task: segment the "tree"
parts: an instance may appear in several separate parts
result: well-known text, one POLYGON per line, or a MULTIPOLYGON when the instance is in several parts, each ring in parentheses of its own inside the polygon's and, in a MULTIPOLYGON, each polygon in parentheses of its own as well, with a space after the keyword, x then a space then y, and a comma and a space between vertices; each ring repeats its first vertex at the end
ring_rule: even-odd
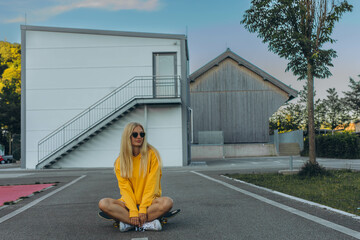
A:
POLYGON ((16 92, 20 94, 21 92, 21 46, 18 44, 12 44, 8 42, 0 41, 0 93, 5 81, 10 81, 10 83, 15 85, 16 87, 16 92))
POLYGON ((350 117, 345 108, 343 104, 343 102, 339 97, 335 89, 336 88, 329 88, 327 91, 328 94, 326 99, 323 101, 325 113, 324 114, 326 119, 325 126, 330 127, 331 130, 334 131, 334 129, 340 125, 344 125, 344 126, 349 123, 350 117))
MULTIPOLYGON (((308 116, 307 101, 307 97, 308 87, 305 83, 305 85, 303 85, 303 89, 299 91, 299 98, 298 103, 301 107, 301 115, 302 119, 303 127, 304 130, 308 131, 308 116)), ((316 93, 314 91, 314 97, 316 93)))
POLYGON ((314 102, 314 78, 326 78, 332 75, 328 67, 333 66, 332 59, 337 56, 333 49, 323 49, 325 43, 333 43, 336 41, 330 37, 333 31, 335 23, 339 21, 341 17, 345 12, 352 11, 352 6, 347 1, 323 0, 252 0, 250 9, 245 12, 244 17, 241 23, 251 32, 257 33, 258 37, 262 38, 264 43, 268 43, 268 49, 283 58, 289 60, 286 70, 290 70, 297 76, 299 80, 307 79, 308 92, 307 97, 309 145, 309 162, 316 164, 315 143, 314 102))
POLYGON ((16 87, 13 83, 12 85, 9 80, 5 80, 3 88, 1 93, 0 91, 0 124, 1 134, 5 136, 9 146, 8 151, 11 155, 11 144, 14 134, 20 134, 20 127, 21 123, 20 118, 20 111, 21 107, 20 98, 21 100, 20 94, 16 92, 16 87))
MULTIPOLYGON (((271 117, 269 122, 270 132, 277 129, 281 132, 293 131, 299 129, 308 130, 308 112, 306 107, 307 103, 307 85, 304 85, 302 90, 299 93, 299 100, 295 103, 288 103, 283 107, 282 107, 271 117)), ((319 98, 315 103, 315 109, 314 113, 315 123, 315 127, 319 129, 324 122, 324 111, 325 113, 324 107, 322 102, 319 98)), ((314 96, 316 96, 316 91, 314 91, 314 96)))
POLYGON ((280 108, 277 112, 275 112, 269 120, 269 127, 271 132, 275 131, 273 130, 277 130, 280 132, 286 132, 298 130, 303 128, 303 120, 304 122, 303 115, 303 110, 301 104, 297 103, 292 103, 288 104, 284 105, 286 106, 280 108))
POLYGON ((20 113, 21 75, 21 48, 20 44, 12 44, 8 42, 0 41, 0 143, 6 146, 6 152, 11 153, 11 145, 14 134, 20 134, 20 113))
MULTIPOLYGON (((299 104, 301 105, 303 122, 304 127, 303 127, 307 132, 307 136, 308 134, 309 127, 307 101, 308 85, 304 84, 303 88, 299 93, 299 104)), ((320 130, 325 120, 324 113, 325 112, 323 102, 320 98, 314 102, 314 128, 320 130)), ((316 95, 316 91, 315 90, 313 95, 314 99, 316 95)))
MULTIPOLYGON (((343 92, 345 96, 343 100, 346 107, 349 111, 353 113, 354 118, 355 118, 357 121, 360 116, 360 79, 359 81, 355 81, 354 79, 350 77, 350 84, 349 86, 351 90, 349 91, 343 92)), ((360 77, 360 75, 357 76, 360 77)))
POLYGON ((314 111, 314 117, 315 129, 319 129, 318 130, 320 134, 321 127, 326 124, 326 118, 325 116, 326 112, 326 108, 324 103, 325 102, 320 99, 319 99, 315 102, 314 111))

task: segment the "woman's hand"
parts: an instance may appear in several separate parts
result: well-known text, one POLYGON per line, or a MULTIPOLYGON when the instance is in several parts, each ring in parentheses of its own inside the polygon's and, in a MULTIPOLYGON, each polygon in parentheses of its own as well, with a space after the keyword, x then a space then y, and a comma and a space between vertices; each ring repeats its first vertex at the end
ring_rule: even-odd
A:
POLYGON ((139 213, 140 226, 142 226, 146 221, 147 223, 147 214, 141 213, 139 213))
POLYGON ((140 221, 139 217, 133 217, 129 219, 131 220, 130 221, 131 225, 140 227, 141 226, 143 225, 140 225, 140 221))

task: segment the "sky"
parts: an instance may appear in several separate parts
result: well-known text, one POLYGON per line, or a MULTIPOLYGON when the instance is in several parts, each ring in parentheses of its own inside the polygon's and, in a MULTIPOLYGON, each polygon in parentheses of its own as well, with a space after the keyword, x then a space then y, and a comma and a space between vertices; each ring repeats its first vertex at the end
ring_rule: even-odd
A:
MULTIPOLYGON (((190 74, 222 53, 228 48, 240 56, 286 84, 296 90, 302 90, 305 80, 300 81, 290 72, 285 72, 288 61, 279 57, 275 54, 268 51, 267 45, 253 33, 249 33, 240 23, 246 10, 250 8, 251 0, 113 0, 0 0, 0 41, 4 41, 20 43, 21 39, 20 25, 77 28, 156 33, 186 34, 188 39, 190 74)), ((327 95, 326 89, 335 87, 341 98, 344 91, 349 91, 349 77, 360 81, 360 27, 360 0, 348 0, 354 7, 352 12, 346 13, 336 25, 332 37, 337 40, 334 44, 328 46, 337 52, 338 57, 333 60, 334 67, 329 68, 333 75, 326 79, 315 79, 316 98, 324 99, 327 95)))

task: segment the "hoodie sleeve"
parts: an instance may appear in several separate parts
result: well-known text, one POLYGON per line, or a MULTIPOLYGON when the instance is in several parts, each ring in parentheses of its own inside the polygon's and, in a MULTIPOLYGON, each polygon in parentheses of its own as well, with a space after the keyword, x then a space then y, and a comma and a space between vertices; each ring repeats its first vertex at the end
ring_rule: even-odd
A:
POLYGON ((133 189, 132 183, 126 178, 121 177, 120 171, 120 167, 119 158, 116 160, 116 164, 115 171, 118 182, 118 184, 122 198, 125 202, 126 207, 129 209, 129 217, 138 217, 138 212, 139 214, 136 204, 135 195, 133 189))
POLYGON ((147 209, 152 203, 152 201, 156 198, 161 196, 161 187, 160 183, 161 179, 161 167, 157 158, 155 154, 151 151, 149 164, 150 164, 146 180, 146 182, 145 186, 141 203, 139 207, 139 213, 147 213, 147 209))

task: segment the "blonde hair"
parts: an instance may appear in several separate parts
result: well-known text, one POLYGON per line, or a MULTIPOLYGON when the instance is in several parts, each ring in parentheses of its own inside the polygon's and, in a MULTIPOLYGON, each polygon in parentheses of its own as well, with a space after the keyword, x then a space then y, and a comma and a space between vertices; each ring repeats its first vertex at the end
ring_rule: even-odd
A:
MULTIPOLYGON (((144 127, 140 123, 134 122, 129 122, 125 127, 122 136, 119 157, 118 156, 119 162, 115 161, 114 168, 116 164, 120 164, 120 173, 122 177, 127 178, 131 178, 133 170, 133 163, 132 159, 133 155, 132 149, 131 138, 133 131, 136 127, 140 126, 145 133, 144 127)), ((146 139, 146 134, 143 139, 143 143, 140 149, 141 158, 139 171, 145 175, 146 173, 149 155, 148 157, 150 148, 154 152, 159 162, 160 167, 162 163, 160 155, 156 148, 149 144, 146 139)))

